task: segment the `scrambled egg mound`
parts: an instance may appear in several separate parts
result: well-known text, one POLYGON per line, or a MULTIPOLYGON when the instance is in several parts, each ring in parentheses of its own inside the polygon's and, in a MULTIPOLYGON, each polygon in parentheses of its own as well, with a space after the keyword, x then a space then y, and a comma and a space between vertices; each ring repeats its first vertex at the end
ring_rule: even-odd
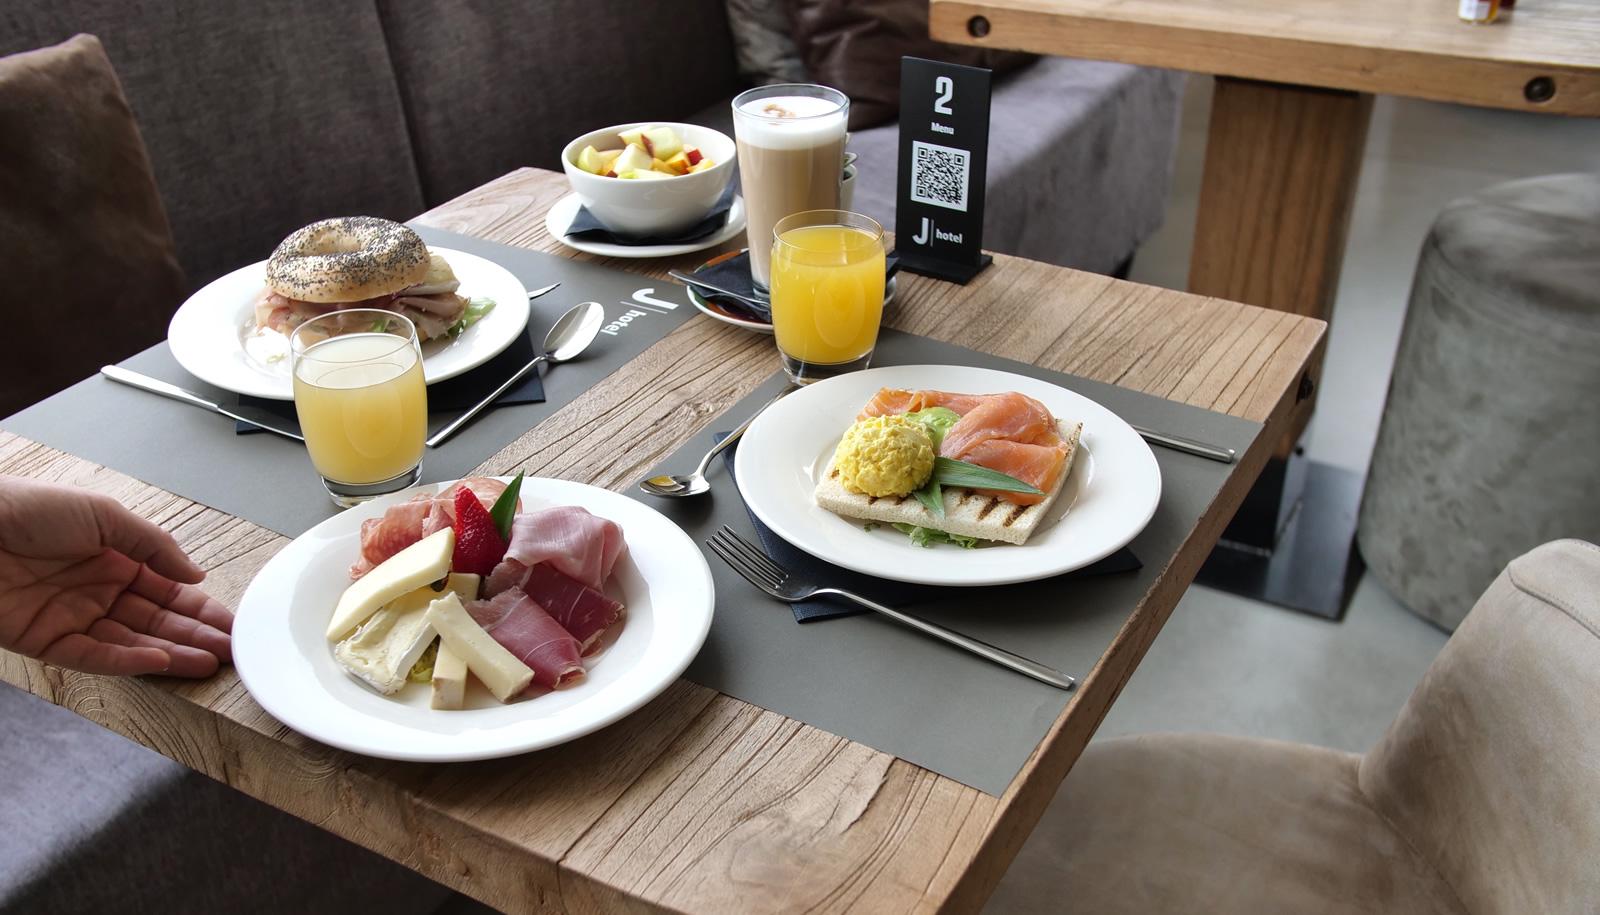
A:
POLYGON ((934 467, 935 451, 931 439, 921 423, 896 415, 860 419, 847 430, 836 450, 834 464, 846 489, 878 497, 910 493, 924 485, 931 475, 934 467))

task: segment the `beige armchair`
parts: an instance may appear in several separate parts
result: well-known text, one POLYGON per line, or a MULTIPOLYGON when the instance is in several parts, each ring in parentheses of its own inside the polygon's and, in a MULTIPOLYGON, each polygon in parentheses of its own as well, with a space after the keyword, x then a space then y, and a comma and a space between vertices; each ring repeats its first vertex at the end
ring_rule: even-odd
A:
POLYGON ((1514 560, 1492 584, 1437 658, 1379 744, 1364 756, 1305 745, 1210 735, 1149 735, 1091 745, 990 901, 993 913, 1454 913, 1505 915, 1600 912, 1600 547, 1567 539, 1546 544, 1514 560))

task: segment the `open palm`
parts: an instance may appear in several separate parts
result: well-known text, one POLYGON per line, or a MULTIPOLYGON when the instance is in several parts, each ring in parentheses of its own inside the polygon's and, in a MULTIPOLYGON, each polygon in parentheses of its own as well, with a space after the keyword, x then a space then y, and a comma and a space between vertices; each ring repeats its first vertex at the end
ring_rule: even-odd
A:
POLYGON ((208 676, 230 657, 229 639, 232 617, 227 609, 194 586, 204 576, 167 533, 106 496, 83 490, 0 476, 0 646, 62 666, 94 673, 115 674, 165 673, 194 677, 208 676))

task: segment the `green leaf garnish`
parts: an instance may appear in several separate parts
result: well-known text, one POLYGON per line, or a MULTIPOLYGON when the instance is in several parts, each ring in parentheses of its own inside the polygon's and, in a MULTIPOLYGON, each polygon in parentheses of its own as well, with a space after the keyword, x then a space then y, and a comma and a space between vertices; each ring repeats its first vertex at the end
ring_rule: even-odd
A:
POLYGON ((915 545, 929 549, 936 543, 948 543, 968 549, 975 549, 979 543, 978 538, 955 534, 935 529, 903 523, 894 523, 894 527, 909 536, 915 545))
POLYGON ((503 539, 509 541, 512 522, 516 512, 516 507, 524 474, 519 472, 496 501, 490 511, 490 515, 503 539))
POLYGON ((945 407, 931 407, 922 410, 904 414, 905 418, 921 424, 931 439, 935 453, 939 450, 946 432, 961 419, 961 415, 945 407))
POLYGON ((389 325, 389 319, 380 317, 374 320, 373 324, 368 330, 372 333, 387 333, 389 325))
POLYGON ((486 315, 496 307, 496 303, 493 299, 480 297, 471 299, 461 318, 446 331, 447 335, 453 338, 458 336, 486 315))
POLYGON ((942 490, 941 483, 930 477, 930 481, 921 488, 912 492, 915 497, 934 517, 942 520, 946 516, 942 498, 942 490))
POLYGON ((936 483, 948 486, 1041 495, 1043 491, 1030 484, 1001 472, 963 461, 942 457, 936 457, 933 471, 928 485, 936 483))

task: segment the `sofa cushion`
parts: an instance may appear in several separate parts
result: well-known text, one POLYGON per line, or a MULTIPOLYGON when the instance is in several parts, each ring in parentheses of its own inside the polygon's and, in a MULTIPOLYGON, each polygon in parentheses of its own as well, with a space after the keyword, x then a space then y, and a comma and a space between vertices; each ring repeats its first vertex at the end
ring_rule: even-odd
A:
POLYGON ((908 55, 959 64, 989 68, 1002 73, 1017 69, 1034 60, 1034 55, 942 43, 930 38, 928 0, 787 0, 794 37, 810 80, 842 91, 852 100, 848 124, 853 131, 894 121, 898 115, 901 58, 908 55))
POLYGON ((445 888, 379 856, 189 770, 91 722, 5 684, 0 684, 0 724, 7 738, 0 742, 0 769, 7 779, 0 801, 0 820, 9 827, 0 834, 0 912, 36 912, 57 915, 171 915, 177 913, 381 912, 385 915, 425 915, 452 896, 445 888))
POLYGON ((0 385, 0 416, 5 416, 161 339, 171 315, 182 298, 184 279, 144 146, 116 76, 98 40, 82 34, 61 45, 0 58, 0 250, 6 257, 5 319, 9 336, 23 344, 11 347, 0 385))
POLYGON ((644 120, 682 120, 714 99, 728 96, 740 86, 722 0, 683 0, 673 3, 628 3, 617 0, 552 0, 536 4, 465 4, 449 0, 379 0, 396 70, 408 113, 428 204, 450 199, 518 167, 532 165, 559 170, 560 149, 578 134, 619 123, 644 120))
POLYGON ((740 76, 754 84, 801 83, 808 81, 798 47, 790 33, 791 29, 785 0, 726 0, 727 15, 740 76))
POLYGON ((99 0, 53 0, 46 2, 0 4, 0 54, 53 44, 81 31, 99 35, 119 75, 146 144, 177 243, 180 259, 194 285, 267 255, 285 235, 304 224, 328 216, 366 214, 404 219, 416 214, 423 206, 401 106, 376 9, 371 2, 331 3, 320 0, 212 0, 202 3, 168 0, 110 3, 99 0))

